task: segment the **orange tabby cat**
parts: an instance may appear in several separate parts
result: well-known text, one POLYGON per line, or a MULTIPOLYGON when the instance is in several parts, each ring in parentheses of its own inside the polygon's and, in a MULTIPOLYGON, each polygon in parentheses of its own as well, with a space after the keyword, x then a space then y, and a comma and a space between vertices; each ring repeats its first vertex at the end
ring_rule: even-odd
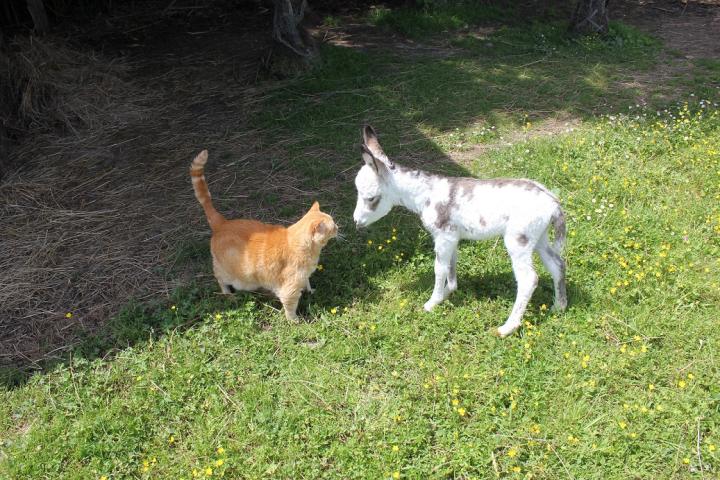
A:
POLYGON ((303 289, 313 292, 308 278, 316 269, 321 249, 337 234, 337 228, 331 216, 320 211, 318 202, 314 203, 309 211, 296 223, 289 227, 265 224, 258 221, 241 219, 227 220, 214 208, 204 175, 204 167, 208 158, 207 150, 202 150, 192 162, 190 172, 195 195, 204 210, 212 231, 211 246, 214 274, 223 293, 229 294, 237 290, 255 290, 261 288, 272 291, 281 300, 286 317, 290 320, 297 319, 296 310, 303 289))

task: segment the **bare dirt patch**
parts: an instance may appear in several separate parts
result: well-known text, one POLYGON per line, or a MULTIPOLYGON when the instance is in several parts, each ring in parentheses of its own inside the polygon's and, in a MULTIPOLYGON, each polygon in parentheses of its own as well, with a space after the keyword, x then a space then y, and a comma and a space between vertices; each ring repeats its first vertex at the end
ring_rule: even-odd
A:
MULTIPOLYGON (((661 54, 658 66, 650 72, 635 75, 623 85, 637 88, 641 93, 640 102, 648 99, 647 91, 654 90, 659 98, 669 102, 677 99, 677 93, 672 84, 673 80, 694 75, 697 67, 697 60, 706 59, 720 60, 720 3, 716 0, 707 0, 691 2, 684 2, 669 0, 633 0, 617 4, 614 18, 634 26, 660 39, 665 49, 661 54)), ((720 87, 720 78, 716 82, 720 87)))
POLYGON ((670 0, 635 0, 618 3, 614 18, 635 26, 661 39, 667 48, 678 53, 686 59, 711 58, 720 59, 720 2, 713 0, 683 2, 670 0))
POLYGON ((450 158, 454 161, 461 164, 466 164, 490 152, 511 146, 514 144, 530 140, 536 138, 553 136, 570 132, 581 124, 581 119, 570 116, 560 116, 558 117, 545 119, 532 128, 516 131, 509 135, 502 136, 497 140, 492 142, 480 144, 476 144, 468 148, 450 154, 450 158))

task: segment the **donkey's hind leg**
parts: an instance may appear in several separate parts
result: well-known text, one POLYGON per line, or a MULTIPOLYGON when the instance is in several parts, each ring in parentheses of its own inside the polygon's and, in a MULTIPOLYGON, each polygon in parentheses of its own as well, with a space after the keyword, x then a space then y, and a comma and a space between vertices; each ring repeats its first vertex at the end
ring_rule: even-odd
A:
POLYGON ((447 286, 448 294, 454 292, 457 288, 457 247, 452 255, 448 273, 447 282, 447 286))
POLYGON ((517 284, 517 292, 515 301, 510 315, 505 324, 498 328, 498 333, 501 337, 505 337, 511 334, 518 329, 521 325, 522 318, 528 303, 538 283, 538 277, 534 269, 532 260, 533 246, 525 234, 507 233, 504 239, 509 254, 511 258, 513 270, 517 284))

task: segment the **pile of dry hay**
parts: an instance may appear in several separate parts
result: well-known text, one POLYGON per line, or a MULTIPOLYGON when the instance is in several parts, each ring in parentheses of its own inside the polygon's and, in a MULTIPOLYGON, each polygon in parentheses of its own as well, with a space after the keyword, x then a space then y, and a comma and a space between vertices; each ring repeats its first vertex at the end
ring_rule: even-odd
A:
MULTIPOLYGON (((121 64, 105 61, 89 53, 69 48, 62 41, 54 39, 16 38, 0 60, 0 82, 2 86, 3 123, 7 131, 21 140, 4 161, 4 174, 0 182, 0 296, 0 363, 32 361, 48 353, 46 348, 71 348, 76 332, 67 332, 67 327, 75 322, 67 314, 83 308, 85 298, 97 298, 110 293, 97 290, 108 288, 93 275, 103 262, 126 261, 127 252, 111 243, 113 217, 120 215, 119 204, 110 205, 128 186, 101 186, 108 179, 97 165, 99 159, 111 160, 112 152, 102 148, 117 132, 142 118, 146 109, 143 96, 121 78, 125 69, 121 64), (88 243, 101 247, 88 249, 88 243)), ((93 306, 84 318, 89 322, 104 314, 103 302, 92 301, 93 306)))
POLYGON ((11 128, 33 130, 11 152, 9 163, 14 166, 0 180, 0 310, 0 367, 38 368, 47 360, 64 357, 78 342, 82 334, 94 333, 129 300, 161 299, 198 272, 169 273, 174 253, 183 242, 207 241, 208 233, 206 222, 193 197, 187 174, 188 162, 201 147, 211 149, 210 186, 219 209, 230 216, 250 216, 268 220, 277 218, 282 204, 243 200, 255 192, 282 190, 298 197, 297 204, 308 203, 313 193, 300 190, 302 179, 282 170, 282 144, 260 146, 258 132, 248 127, 244 121, 264 93, 261 88, 247 88, 253 81, 260 56, 249 47, 255 34, 229 24, 226 30, 209 31, 201 42, 166 42, 167 50, 148 48, 131 62, 111 59, 69 47, 60 39, 22 40, 14 45, 13 61, 11 81, 20 95, 18 119, 11 128))

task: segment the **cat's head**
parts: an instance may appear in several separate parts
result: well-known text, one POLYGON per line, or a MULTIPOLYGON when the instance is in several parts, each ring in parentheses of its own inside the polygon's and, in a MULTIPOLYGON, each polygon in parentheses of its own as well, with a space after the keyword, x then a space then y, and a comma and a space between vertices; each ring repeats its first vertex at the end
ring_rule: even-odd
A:
POLYGON ((338 229, 332 217, 320 210, 319 202, 315 201, 310 209, 303 218, 304 223, 308 225, 309 232, 313 243, 322 247, 326 245, 329 240, 337 236, 338 229))

